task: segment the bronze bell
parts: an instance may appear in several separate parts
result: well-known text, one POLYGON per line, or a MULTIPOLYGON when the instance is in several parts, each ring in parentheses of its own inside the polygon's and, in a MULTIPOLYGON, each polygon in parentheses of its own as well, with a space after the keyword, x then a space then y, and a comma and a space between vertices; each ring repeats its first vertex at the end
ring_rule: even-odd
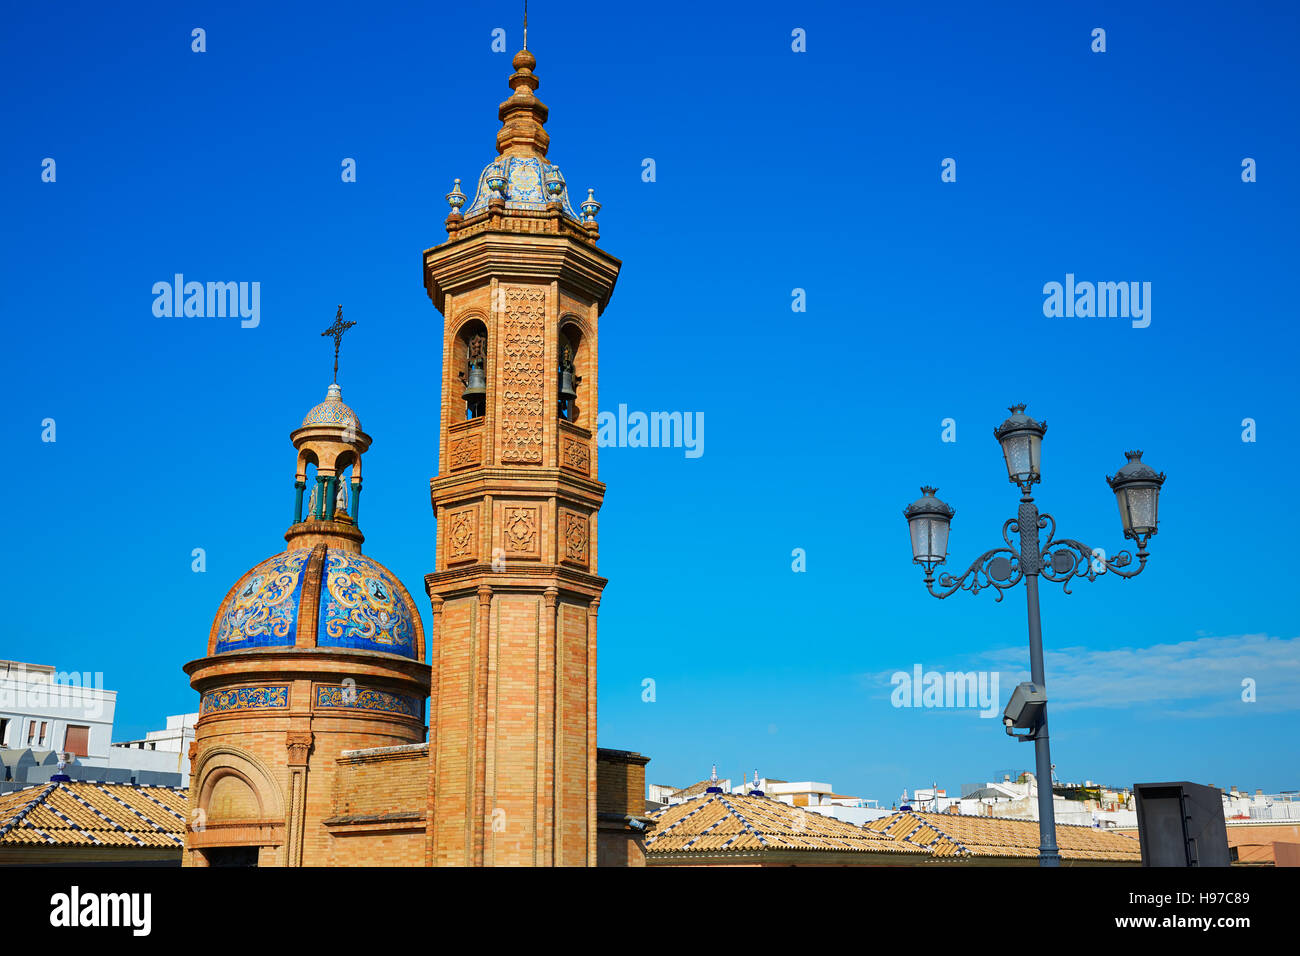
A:
POLYGON ((561 369, 559 394, 562 401, 574 401, 578 398, 575 386, 576 382, 580 382, 581 378, 574 375, 572 365, 561 369))
POLYGON ((576 384, 581 382, 581 377, 574 374, 573 348, 566 342, 561 353, 559 397, 561 402, 568 403, 577 399, 576 384))
POLYGON ((461 373, 461 380, 466 383, 462 396, 465 401, 471 403, 485 398, 486 392, 486 380, 484 370, 480 367, 470 366, 468 379, 461 373))

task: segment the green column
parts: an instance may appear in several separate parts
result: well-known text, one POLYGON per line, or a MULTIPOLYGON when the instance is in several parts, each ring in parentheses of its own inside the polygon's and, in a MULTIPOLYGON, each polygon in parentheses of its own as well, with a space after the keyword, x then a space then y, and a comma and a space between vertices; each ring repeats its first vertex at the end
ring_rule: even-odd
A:
POLYGON ((354 524, 359 526, 359 502, 362 486, 360 478, 353 478, 351 485, 352 490, 351 513, 354 524))
POLYGON ((337 493, 337 484, 338 478, 335 476, 330 476, 327 482, 326 500, 324 514, 327 519, 333 519, 335 508, 335 497, 337 493))
POLYGON ((324 513, 325 501, 326 477, 317 475, 316 480, 318 493, 316 506, 313 510, 312 517, 318 519, 322 517, 324 513))
POLYGON ((302 521, 302 513, 303 497, 305 486, 305 480, 295 480, 295 501, 293 523, 296 524, 302 521))

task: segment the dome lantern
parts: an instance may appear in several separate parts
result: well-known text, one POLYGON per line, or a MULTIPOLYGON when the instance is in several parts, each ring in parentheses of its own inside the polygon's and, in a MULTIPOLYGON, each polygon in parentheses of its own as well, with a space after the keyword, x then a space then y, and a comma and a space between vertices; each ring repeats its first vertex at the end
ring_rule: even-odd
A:
POLYGON ((357 323, 343 321, 341 304, 333 325, 321 334, 335 339, 334 381, 328 386, 324 400, 311 409, 290 436, 298 455, 295 476, 295 502, 292 524, 285 538, 297 547, 308 547, 321 542, 358 551, 364 539, 358 528, 360 495, 362 487, 361 461, 372 440, 362 431, 359 416, 342 400, 342 390, 337 382, 338 354, 343 333, 357 323), (308 470, 316 469, 309 493, 308 470))

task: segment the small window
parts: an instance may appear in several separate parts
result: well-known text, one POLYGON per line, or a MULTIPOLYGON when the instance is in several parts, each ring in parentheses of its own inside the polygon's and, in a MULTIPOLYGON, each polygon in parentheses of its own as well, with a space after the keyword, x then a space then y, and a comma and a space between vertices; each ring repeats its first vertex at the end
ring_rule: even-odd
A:
POLYGON ((9 718, 0 718, 0 747, 4 747, 6 744, 6 739, 8 731, 8 727, 10 722, 9 718))
POLYGON ((42 721, 40 725, 39 745, 43 747, 47 745, 48 739, 49 721, 42 721))
POLYGON ((88 743, 89 727, 82 725, 69 725, 65 731, 64 751, 78 757, 85 758, 89 756, 88 749, 88 743))

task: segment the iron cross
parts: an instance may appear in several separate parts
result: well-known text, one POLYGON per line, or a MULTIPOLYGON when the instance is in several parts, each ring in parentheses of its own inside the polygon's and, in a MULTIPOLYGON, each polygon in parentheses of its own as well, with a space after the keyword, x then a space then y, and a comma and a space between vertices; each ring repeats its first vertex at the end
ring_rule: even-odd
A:
POLYGON ((342 337, 345 331, 358 323, 350 321, 346 322, 342 320, 342 306, 340 303, 333 325, 320 334, 324 336, 332 336, 335 342, 334 365, 334 382, 337 384, 338 356, 342 337))

